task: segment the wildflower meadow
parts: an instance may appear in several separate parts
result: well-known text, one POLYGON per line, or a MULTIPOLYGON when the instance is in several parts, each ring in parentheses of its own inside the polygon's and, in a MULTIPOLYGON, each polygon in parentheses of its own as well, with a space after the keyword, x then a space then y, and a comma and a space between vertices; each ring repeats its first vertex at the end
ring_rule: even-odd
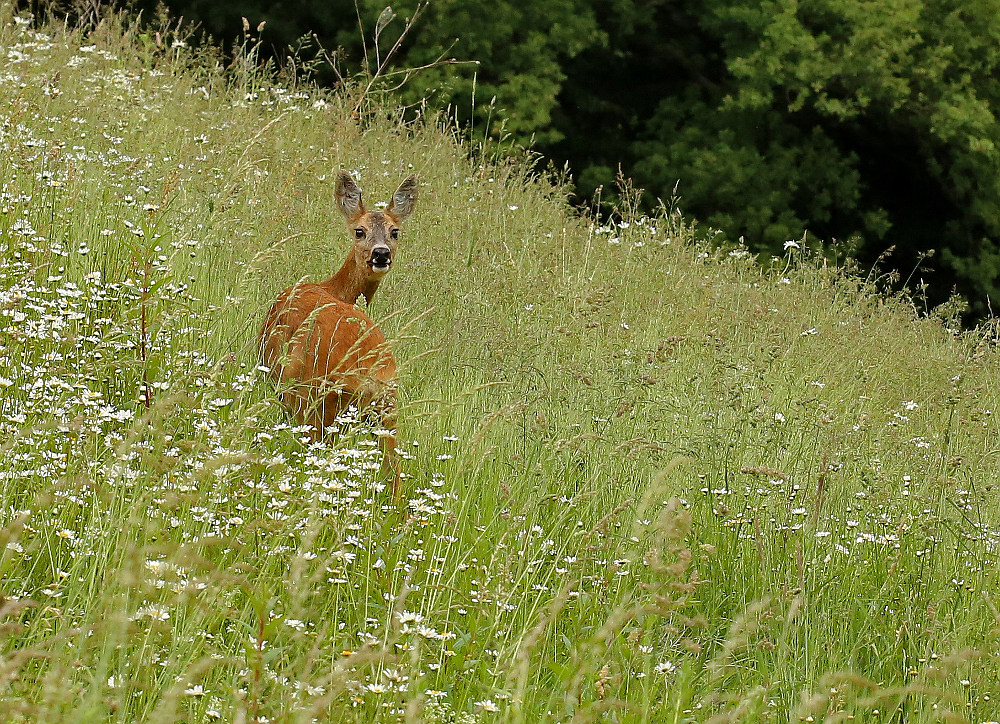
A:
POLYGON ((142 24, 107 11, 73 25, 26 14, 5 3, 0 12, 0 722, 986 722, 1000 719, 998 352, 994 325, 959 331, 951 307, 925 310, 919 298, 888 292, 883 271, 835 266, 805 239, 788 241, 783 258, 759 260, 701 228, 668 199, 655 217, 641 216, 626 182, 618 214, 598 220, 570 208, 564 180, 523 158, 466 142, 450 123, 349 84, 335 92, 317 90, 293 68, 258 70, 247 45, 242 63, 190 45, 183 27, 166 20, 142 24), (421 198, 399 241, 398 258, 367 310, 392 342, 399 369, 402 495, 394 500, 380 471, 378 432, 348 412, 321 444, 283 411, 257 355, 257 332, 276 293, 301 279, 321 280, 341 266, 350 242, 331 187, 340 169, 352 173, 369 202, 384 200, 407 174, 419 174, 421 198))

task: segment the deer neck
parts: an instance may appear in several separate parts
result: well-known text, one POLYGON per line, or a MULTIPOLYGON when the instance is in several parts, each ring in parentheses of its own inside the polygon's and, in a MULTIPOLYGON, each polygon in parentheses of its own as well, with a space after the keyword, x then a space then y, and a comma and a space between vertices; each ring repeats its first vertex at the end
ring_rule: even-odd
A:
POLYGON ((382 279, 369 273, 368 269, 358 266, 351 254, 337 273, 328 280, 319 285, 325 288, 336 298, 347 303, 355 304, 360 296, 364 295, 369 304, 382 279))

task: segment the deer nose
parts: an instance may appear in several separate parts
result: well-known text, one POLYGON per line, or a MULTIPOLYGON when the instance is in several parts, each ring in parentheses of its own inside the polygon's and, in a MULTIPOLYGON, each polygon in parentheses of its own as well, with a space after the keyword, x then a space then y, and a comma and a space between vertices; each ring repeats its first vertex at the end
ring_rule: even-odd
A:
POLYGON ((387 247, 375 247, 371 253, 371 264, 373 268, 384 267, 388 267, 391 263, 391 250, 387 247))

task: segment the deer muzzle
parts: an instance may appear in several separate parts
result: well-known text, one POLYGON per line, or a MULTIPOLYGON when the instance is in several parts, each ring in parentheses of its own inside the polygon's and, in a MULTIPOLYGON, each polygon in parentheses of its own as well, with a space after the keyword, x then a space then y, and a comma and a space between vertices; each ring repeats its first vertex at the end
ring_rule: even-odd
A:
POLYGON ((391 264, 391 250, 387 247, 376 247, 372 250, 369 264, 374 272, 383 272, 388 270, 391 264))

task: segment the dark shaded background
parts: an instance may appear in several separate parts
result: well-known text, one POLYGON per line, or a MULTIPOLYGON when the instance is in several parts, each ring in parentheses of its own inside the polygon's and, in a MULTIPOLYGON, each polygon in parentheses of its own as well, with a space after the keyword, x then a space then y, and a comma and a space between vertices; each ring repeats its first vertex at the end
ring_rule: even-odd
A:
MULTIPOLYGON (((441 65, 414 75, 398 93, 402 103, 428 102, 455 115, 474 135, 529 145, 557 166, 570 165, 580 201, 587 203, 600 185, 603 199, 612 198, 618 167, 644 189, 649 206, 670 198, 676 182, 683 211, 761 253, 782 255, 785 240, 822 239, 828 254, 842 258, 847 248, 864 268, 883 256, 881 270, 897 270, 927 309, 946 301, 956 289, 970 303, 966 323, 982 319, 997 293, 1000 268, 1000 128, 994 115, 1000 104, 1000 15, 992 2, 818 0, 796 3, 717 0, 695 3, 666 0, 432 0, 386 70, 423 66, 443 57, 479 60, 480 65, 441 65)), ((301 59, 322 58, 321 46, 334 62, 317 62, 314 79, 329 85, 362 72, 375 70, 375 29, 386 0, 308 0, 301 2, 168 0, 169 14, 192 22, 231 52, 247 40, 242 19, 246 17, 263 54, 281 63, 293 46, 301 59)), ((418 6, 411 0, 394 4, 395 17, 380 33, 378 57, 383 59, 418 6)), ((155 23, 157 4, 142 0, 133 5, 155 23)))

